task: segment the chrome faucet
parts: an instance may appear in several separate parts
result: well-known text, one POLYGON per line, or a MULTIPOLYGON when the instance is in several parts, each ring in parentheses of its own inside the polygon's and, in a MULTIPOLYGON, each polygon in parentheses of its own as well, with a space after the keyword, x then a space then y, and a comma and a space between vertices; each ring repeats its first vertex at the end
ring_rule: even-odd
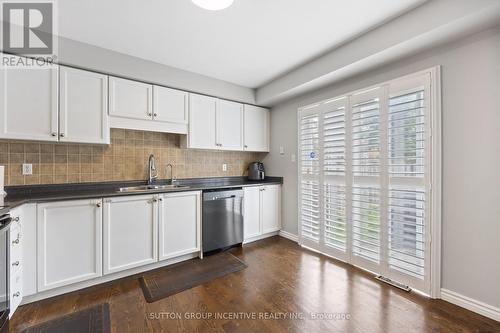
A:
POLYGON ((148 184, 150 185, 152 184, 157 180, 158 176, 158 172, 156 168, 155 162, 155 158, 153 154, 152 153, 149 157, 149 175, 148 184))
POLYGON ((168 182, 171 184, 173 184, 175 181, 173 174, 173 168, 172 163, 171 165, 170 163, 166 165, 167 173, 168 175, 168 168, 170 168, 170 180, 168 182))

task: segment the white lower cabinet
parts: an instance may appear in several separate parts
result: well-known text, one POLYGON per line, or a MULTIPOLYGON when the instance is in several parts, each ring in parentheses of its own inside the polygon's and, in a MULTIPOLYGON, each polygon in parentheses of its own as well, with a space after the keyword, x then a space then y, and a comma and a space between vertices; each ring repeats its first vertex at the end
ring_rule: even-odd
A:
POLYGON ((200 192, 179 192, 181 193, 164 194, 159 197, 159 260, 164 260, 195 252, 200 251, 201 247, 201 196, 200 192))
POLYGON ((110 198, 104 199, 103 238, 103 268, 104 274, 109 274, 148 264, 153 263, 158 261, 158 252, 157 248, 158 234, 158 200, 156 195, 140 195, 136 196, 129 196, 110 198))
POLYGON ((259 238, 261 236, 273 232, 279 231, 281 226, 281 185, 267 185, 263 186, 248 187, 244 188, 244 240, 246 241, 259 238))
POLYGON ((39 204, 37 211, 37 248, 38 292, 79 282, 98 277, 102 275, 102 200, 76 200, 72 201, 55 202, 39 204))

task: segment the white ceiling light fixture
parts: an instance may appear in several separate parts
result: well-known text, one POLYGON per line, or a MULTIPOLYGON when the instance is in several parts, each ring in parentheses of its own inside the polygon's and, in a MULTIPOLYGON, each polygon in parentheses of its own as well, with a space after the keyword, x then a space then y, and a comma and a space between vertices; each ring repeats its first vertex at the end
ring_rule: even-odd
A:
POLYGON ((233 4, 234 0, 192 0, 193 3, 198 6, 204 9, 209 10, 215 11, 220 10, 227 8, 233 4))

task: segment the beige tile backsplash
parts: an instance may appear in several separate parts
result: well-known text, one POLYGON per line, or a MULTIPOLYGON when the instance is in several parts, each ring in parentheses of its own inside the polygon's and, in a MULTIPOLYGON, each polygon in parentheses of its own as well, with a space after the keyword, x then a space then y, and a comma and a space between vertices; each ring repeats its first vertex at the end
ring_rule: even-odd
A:
POLYGON ((148 156, 154 153, 161 178, 166 178, 166 166, 169 162, 174 168, 174 176, 178 178, 241 176, 250 162, 262 160, 266 153, 232 152, 181 149, 180 144, 181 135, 118 129, 111 129, 111 145, 92 145, 0 140, 0 165, 5 165, 5 185, 14 185, 73 183, 128 180, 146 180, 148 173, 148 156), (22 176, 22 163, 31 163, 33 167, 33 176, 22 176), (222 168, 223 163, 227 164, 227 171, 223 173, 222 168))

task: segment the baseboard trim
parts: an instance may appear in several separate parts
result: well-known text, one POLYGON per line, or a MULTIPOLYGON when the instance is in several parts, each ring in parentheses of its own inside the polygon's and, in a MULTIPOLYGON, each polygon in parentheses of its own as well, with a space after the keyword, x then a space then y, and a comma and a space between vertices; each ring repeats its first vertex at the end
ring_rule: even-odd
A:
POLYGON ((295 242, 298 242, 298 236, 294 234, 281 230, 279 232, 279 236, 283 237, 295 242))
POLYGON ((466 296, 460 294, 446 289, 441 289, 441 299, 474 312, 482 315, 489 318, 500 322, 500 308, 495 307, 480 301, 475 300, 466 296))

